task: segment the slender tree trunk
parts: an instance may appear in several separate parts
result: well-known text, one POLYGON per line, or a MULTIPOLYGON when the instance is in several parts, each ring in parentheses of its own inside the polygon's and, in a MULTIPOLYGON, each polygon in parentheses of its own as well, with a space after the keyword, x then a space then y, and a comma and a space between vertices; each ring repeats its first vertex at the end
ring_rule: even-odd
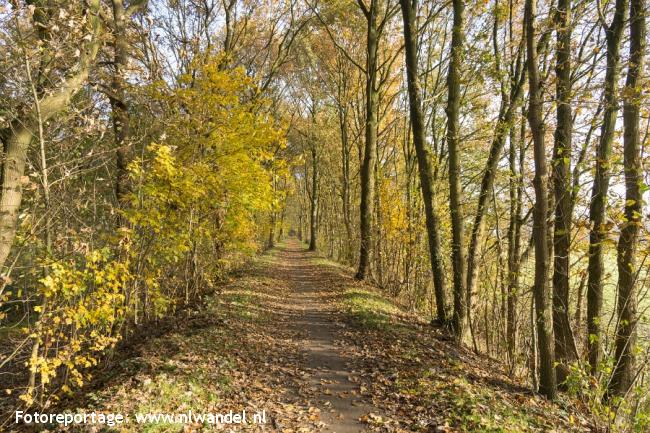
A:
MULTIPOLYGON (((48 177, 48 170, 46 154, 46 145, 44 135, 44 131, 42 114, 40 106, 40 96, 37 90, 37 86, 33 78, 29 58, 25 53, 25 66, 28 80, 34 100, 34 107, 36 118, 40 158, 40 168, 43 192, 44 205, 45 233, 45 243, 47 256, 51 256, 52 252, 52 235, 50 189, 50 185, 48 177)), ((36 369, 31 369, 28 384, 29 395, 32 394, 35 386, 37 373, 36 369)), ((38 356, 41 341, 36 339, 32 346, 32 358, 38 356)), ((40 302, 41 314, 44 314, 48 307, 48 298, 43 295, 40 302)), ((49 274, 49 269, 45 267, 45 274, 49 274)))
POLYGON ((584 289, 586 282, 587 272, 582 273, 578 289, 576 306, 576 310, 574 318, 574 323, 580 324, 582 321, 583 312, 584 308, 583 306, 584 300, 584 289))
POLYGON ((537 314, 536 316, 535 302, 531 302, 530 313, 530 326, 533 331, 531 336, 529 360, 529 370, 531 374, 531 384, 534 391, 539 391, 539 376, 538 372, 539 368, 538 362, 539 358, 539 354, 537 338, 537 334, 534 330, 535 330, 537 321, 536 322, 537 314))
MULTIPOLYGON (((270 215, 269 227, 269 231, 266 245, 267 249, 272 249, 275 245, 275 231, 277 215, 276 210, 272 208, 270 215)), ((274 195, 277 191, 277 183, 275 179, 275 175, 273 175, 273 179, 271 183, 272 188, 274 195)))
POLYGON ((543 122, 541 93, 538 64, 537 48, 535 34, 536 0, 526 0, 525 7, 525 21, 527 44, 527 59, 529 83, 529 100, 528 119, 533 139, 535 174, 534 180, 535 198, 533 235, 535 239, 535 262, 534 295, 536 315, 536 324, 539 352, 540 392, 550 399, 554 399, 556 394, 556 380, 554 364, 555 360, 552 312, 548 280, 549 266, 548 229, 547 219, 548 211, 548 179, 545 144, 545 126, 543 122))
MULTIPOLYGON (((492 142, 481 184, 475 217, 472 227, 467 262, 467 284, 468 298, 471 302, 472 295, 478 271, 477 261, 478 251, 478 247, 483 239, 485 224, 484 218, 487 205, 487 200, 493 186, 498 163, 502 155, 516 106, 516 100, 518 100, 522 83, 518 82, 515 86, 514 93, 510 95, 510 102, 503 100, 498 121, 497 120, 496 132, 492 142)), ((468 302, 468 312, 472 303, 468 302)))
MULTIPOLYGON (((285 195, 283 206, 280 215, 279 227, 277 239, 278 242, 281 242, 284 236, 284 226, 286 214, 286 197, 285 195)), ((286 181, 285 183, 284 187, 286 190, 286 181)))
POLYGON ((312 168, 311 173, 311 184, 310 211, 310 236, 309 251, 316 251, 317 247, 317 235, 318 227, 317 229, 318 209, 318 165, 316 143, 311 143, 312 168))
POLYGON ((114 137, 116 149, 116 170, 115 191, 118 203, 122 203, 129 189, 128 180, 128 165, 129 161, 127 145, 127 141, 129 134, 129 119, 128 106, 126 101, 125 76, 128 63, 128 55, 129 47, 126 32, 126 11, 122 0, 112 0, 113 18, 113 44, 114 54, 110 101, 112 112, 114 137))
POLYGON ((417 27, 416 23, 417 5, 417 0, 400 0, 401 7, 404 24, 404 33, 410 115, 413 134, 413 140, 417 158, 420 183, 425 209, 425 215, 431 268, 434 286, 438 322, 444 325, 447 321, 446 308, 444 271, 442 262, 439 233, 440 227, 438 216, 434 205, 433 176, 431 164, 431 152, 426 142, 425 135, 425 127, 419 88, 417 56, 417 27))
POLYGON ((224 27, 225 32, 223 48, 225 59, 223 63, 224 66, 233 61, 232 57, 235 45, 235 11, 235 7, 237 3, 237 0, 222 0, 224 15, 225 26, 224 27))
MULTIPOLYGON (((481 183, 475 216, 471 231, 467 262, 467 277, 468 315, 472 310, 472 296, 478 270, 477 260, 478 252, 478 247, 482 242, 485 229, 485 214, 488 198, 492 190, 499 160, 501 159, 503 149, 512 126, 512 121, 519 102, 525 80, 525 69, 522 64, 521 54, 518 54, 511 75, 511 89, 507 93, 505 83, 501 82, 501 99, 499 113, 496 126, 481 183)), ((493 29, 493 41, 495 62, 497 70, 501 71, 501 58, 498 43, 498 17, 495 15, 493 29)))
MULTIPOLYGON (((374 223, 374 238, 375 244, 373 249, 375 265, 374 268, 377 284, 378 282, 379 287, 385 287, 383 263, 383 252, 382 231, 381 231, 383 223, 382 218, 381 191, 382 184, 379 172, 379 164, 375 163, 374 174, 375 179, 374 180, 376 192, 374 196, 374 223)), ((378 148, 374 147, 376 151, 375 160, 379 161, 379 155, 378 148)))
POLYGON ((624 93, 623 119, 624 125, 624 160, 626 195, 623 224, 618 245, 618 291, 617 304, 618 320, 616 334, 616 347, 615 366, 608 389, 610 395, 624 396, 633 384, 635 377, 635 356, 637 333, 636 327, 638 319, 636 282, 638 270, 636 260, 639 232, 643 218, 642 176, 643 170, 641 163, 641 143, 639 131, 641 101, 643 97, 642 84, 646 39, 646 24, 645 19, 646 7, 645 0, 630 0, 630 50, 629 63, 624 93))
POLYGON ((556 95, 557 107, 553 157, 553 184, 555 200, 555 220, 553 238, 554 247, 553 288, 553 319, 556 357, 558 361, 556 372, 558 383, 564 383, 569 372, 566 365, 577 360, 578 354, 570 324, 569 313, 571 221, 572 220, 571 167, 573 120, 572 116, 571 101, 572 80, 571 75, 571 0, 559 0, 555 15, 557 37, 556 56, 556 95))
POLYGON ((508 232, 508 275, 507 298, 506 333, 508 359, 511 370, 515 366, 517 331, 517 323, 516 310, 518 302, 520 274, 521 241, 522 197, 523 160, 525 137, 525 119, 522 112, 521 125, 521 135, 518 142, 513 128, 510 134, 509 158, 510 178, 509 182, 510 198, 510 218, 508 232), (519 161, 519 171, 517 167, 517 161, 519 161))
POLYGON ((462 191, 460 181, 460 152, 459 148, 460 134, 459 116, 460 102, 460 80, 464 40, 464 0, 453 0, 453 21, 451 47, 451 56, 447 78, 448 98, 446 110, 447 118, 447 139, 449 154, 449 171, 450 205, 452 232, 452 253, 454 288, 454 305, 453 328, 456 340, 462 342, 466 330, 467 310, 466 276, 464 227, 462 207, 462 191))
POLYGON ((267 248, 270 249, 274 247, 275 245, 275 231, 276 217, 275 212, 272 212, 271 215, 270 222, 269 233, 267 241, 267 248))
POLYGON ((339 105, 338 110, 339 124, 341 136, 342 179, 342 192, 341 196, 342 202, 343 217, 346 233, 346 244, 344 248, 344 256, 346 262, 350 262, 352 258, 352 227, 350 211, 351 207, 350 202, 350 146, 348 136, 348 125, 347 106, 343 106, 344 102, 342 100, 341 91, 339 88, 339 105))
POLYGON ((377 139, 377 117, 378 105, 377 72, 379 35, 377 22, 379 9, 379 0, 371 0, 369 9, 367 11, 367 37, 366 88, 365 146, 360 176, 361 186, 360 217, 360 248, 359 265, 356 275, 356 279, 363 280, 369 276, 370 256, 372 245, 372 217, 375 188, 374 181, 374 170, 377 139))
POLYGON ((607 196, 609 187, 611 150, 614 136, 618 109, 617 87, 620 58, 619 54, 627 5, 627 0, 616 0, 613 22, 608 27, 604 22, 607 45, 606 64, 606 73, 604 86, 604 114, 600 138, 596 155, 596 170, 594 178, 590 207, 590 221, 591 225, 589 251, 587 293, 587 339, 586 343, 589 363, 593 374, 596 373, 602 358, 602 342, 601 317, 603 300, 604 248, 603 243, 607 235, 606 220, 607 196))

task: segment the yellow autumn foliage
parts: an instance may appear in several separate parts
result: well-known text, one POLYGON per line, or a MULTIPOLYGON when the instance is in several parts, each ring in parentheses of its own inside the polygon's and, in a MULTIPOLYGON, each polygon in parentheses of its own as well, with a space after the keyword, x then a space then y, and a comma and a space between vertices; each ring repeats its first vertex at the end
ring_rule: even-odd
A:
POLYGON ((255 88, 242 69, 220 70, 219 59, 215 58, 199 66, 195 75, 180 77, 181 88, 167 93, 157 85, 152 90, 163 106, 171 107, 158 141, 148 146, 144 155, 130 165, 131 175, 138 187, 131 197, 131 205, 124 213, 133 229, 132 233, 135 249, 147 247, 147 254, 140 258, 139 274, 144 275, 143 286, 148 301, 154 303, 154 314, 161 315, 177 300, 191 297, 186 281, 209 287, 220 274, 230 252, 254 252, 257 248, 260 216, 270 213, 276 200, 271 185, 272 170, 282 165, 274 157, 275 152, 282 147, 284 134, 265 113, 265 101, 255 97, 255 88), (181 276, 170 271, 182 263, 187 267, 181 276), (164 288, 158 282, 164 275, 166 279, 164 288))
POLYGON ((30 374, 30 383, 20 397, 28 405, 34 404, 39 392, 41 397, 50 389, 68 391, 83 385, 87 378, 86 370, 97 364, 103 352, 113 346, 130 326, 162 318, 180 304, 186 303, 211 287, 235 261, 234 257, 258 251, 261 232, 267 228, 270 213, 276 209, 281 198, 273 187, 274 179, 286 172, 286 164, 276 156, 284 146, 284 132, 268 114, 267 101, 259 97, 252 81, 242 69, 221 70, 218 56, 196 65, 196 74, 180 78, 178 88, 170 90, 162 83, 155 84, 149 91, 162 108, 156 127, 158 137, 129 166, 133 188, 128 197, 127 205, 118 210, 123 226, 107 236, 108 244, 102 250, 91 249, 82 257, 45 262, 46 275, 40 279, 37 294, 41 303, 33 309, 39 317, 26 331, 32 342, 32 351, 27 363, 30 374))
MULTIPOLYGON (((84 385, 84 376, 82 370, 97 364, 100 353, 114 345, 118 341, 114 328, 123 318, 126 310, 125 291, 132 278, 126 262, 112 260, 108 249, 92 251, 80 261, 60 261, 47 264, 48 274, 40 280, 39 291, 42 301, 40 305, 33 308, 39 315, 30 335, 34 343, 28 366, 33 376, 39 378, 40 386, 45 388, 65 368, 63 385, 67 387, 84 385)), ((30 386, 20 398, 30 404, 33 397, 34 387, 30 386)))

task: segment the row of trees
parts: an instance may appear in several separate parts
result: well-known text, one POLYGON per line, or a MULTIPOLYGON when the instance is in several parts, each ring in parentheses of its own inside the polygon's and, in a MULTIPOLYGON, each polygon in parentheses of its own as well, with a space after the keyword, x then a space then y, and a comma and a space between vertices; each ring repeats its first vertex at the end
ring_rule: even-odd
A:
POLYGON ((644 219, 648 128, 647 85, 644 69, 647 6, 644 2, 496 1, 481 3, 454 0, 447 4, 414 0, 308 3, 317 21, 295 55, 308 79, 291 80, 292 96, 286 102, 298 107, 319 106, 297 119, 313 132, 290 137, 290 143, 303 149, 302 165, 293 170, 298 188, 287 204, 293 222, 314 247, 357 268, 357 279, 370 279, 417 310, 429 313, 439 324, 448 326, 458 341, 507 361, 513 371, 528 372, 535 389, 554 399, 558 388, 568 389, 585 382, 593 401, 619 401, 643 384, 646 355, 647 225, 644 219), (581 383, 579 371, 588 371, 601 385, 584 377, 581 383))
MULTIPOLYGON (((252 2, 176 0, 30 0, 0 2, 0 90, 3 150, 0 203, 0 264, 3 273, 0 288, 0 380, 3 395, 0 413, 9 415, 16 406, 46 406, 88 381, 88 368, 100 362, 121 338, 133 335, 140 326, 165 320, 166 316, 202 298, 228 271, 264 246, 288 189, 290 153, 286 148, 287 121, 278 105, 280 90, 278 82, 298 37, 308 21, 304 8, 290 1, 270 4, 252 2)), ((12 422, 3 416, 2 425, 12 422)))

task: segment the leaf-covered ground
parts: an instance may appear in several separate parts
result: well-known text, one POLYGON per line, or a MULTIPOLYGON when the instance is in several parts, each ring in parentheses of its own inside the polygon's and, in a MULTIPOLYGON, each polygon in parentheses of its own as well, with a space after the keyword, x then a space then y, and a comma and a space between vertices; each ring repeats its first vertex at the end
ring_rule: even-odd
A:
POLYGON ((78 431, 166 432, 221 431, 333 432, 342 433, 365 431, 394 432, 590 432, 586 421, 574 411, 545 401, 503 375, 498 364, 454 346, 444 332, 420 322, 368 286, 354 281, 349 270, 304 251, 298 242, 292 241, 259 258, 200 306, 170 321, 158 332, 128 350, 128 355, 108 364, 110 368, 95 373, 99 380, 79 398, 65 402, 68 411, 118 413, 128 415, 131 422, 113 428, 81 426, 78 431), (183 413, 190 410, 194 413, 266 412, 266 423, 211 426, 207 423, 179 424, 162 422, 142 424, 134 423, 135 413, 183 413))

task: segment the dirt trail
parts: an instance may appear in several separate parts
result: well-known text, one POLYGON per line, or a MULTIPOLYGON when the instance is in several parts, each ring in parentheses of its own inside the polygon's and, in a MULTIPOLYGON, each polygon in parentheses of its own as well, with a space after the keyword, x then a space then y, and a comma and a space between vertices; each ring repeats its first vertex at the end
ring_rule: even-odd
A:
POLYGON ((342 314, 332 302, 339 281, 328 279, 323 269, 312 261, 314 256, 306 252, 303 246, 294 240, 289 240, 276 256, 279 263, 277 270, 287 281, 293 292, 287 300, 283 311, 277 311, 286 317, 281 323, 290 328, 300 340, 296 341, 305 353, 306 365, 300 366, 311 374, 310 382, 318 391, 316 403, 321 407, 321 419, 326 425, 322 431, 326 432, 345 433, 366 431, 359 418, 370 413, 377 412, 373 406, 359 397, 359 390, 361 379, 352 366, 352 360, 346 353, 349 349, 339 334, 346 326, 342 314))
MULTIPOLYGON (((250 267, 243 269, 201 305, 163 323, 155 335, 135 340, 126 349, 124 355, 94 372, 97 379, 75 398, 63 403, 61 407, 78 412, 101 412, 126 414, 129 419, 122 427, 128 432, 248 431, 290 433, 352 433, 368 431, 373 427, 368 418, 381 412, 371 404, 370 381, 363 376, 358 349, 347 335, 353 328, 346 325, 346 314, 341 307, 341 292, 355 282, 346 270, 324 265, 316 254, 308 252, 298 240, 289 240, 255 260, 250 267), (158 421, 142 426, 132 421, 139 414, 185 414, 189 409, 194 413, 222 413, 247 411, 249 415, 264 410, 267 415, 263 423, 215 429, 200 422, 158 421)), ((81 426, 71 431, 86 431, 81 426)))

